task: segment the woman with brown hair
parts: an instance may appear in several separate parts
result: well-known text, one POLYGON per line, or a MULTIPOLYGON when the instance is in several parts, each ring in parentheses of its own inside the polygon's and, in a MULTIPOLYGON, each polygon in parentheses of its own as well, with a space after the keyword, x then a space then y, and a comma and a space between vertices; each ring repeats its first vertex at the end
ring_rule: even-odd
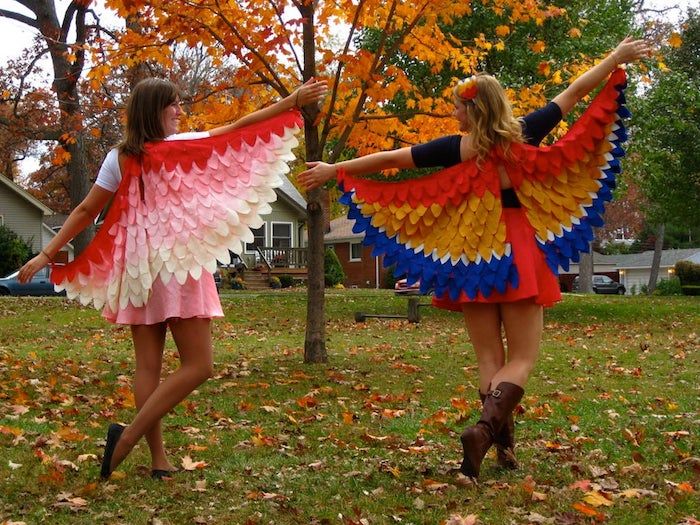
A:
POLYGON ((280 173, 286 173, 301 121, 297 108, 316 102, 325 94, 326 84, 312 79, 281 100, 225 126, 205 132, 176 134, 182 112, 178 88, 169 81, 152 78, 137 83, 127 103, 125 136, 121 143, 107 154, 92 190, 70 215, 54 239, 18 272, 23 283, 52 260, 62 246, 89 225, 112 197, 113 203, 99 232, 84 252, 68 266, 52 268, 52 281, 71 298, 79 298, 83 304, 93 303, 111 323, 130 325, 136 358, 134 391, 138 413, 129 425, 110 424, 100 474, 107 479, 142 437, 146 438, 151 454, 151 476, 162 479, 175 469, 166 456, 160 420, 213 373, 211 319, 224 316, 212 274, 216 269, 216 261, 229 262, 229 250, 239 254, 243 243, 253 241, 251 230, 264 224, 260 216, 270 211, 269 203, 276 199, 274 188, 281 185, 280 173), (181 367, 161 382, 160 378, 166 333, 168 326, 178 350, 181 367))
POLYGON ((539 352, 543 325, 543 308, 561 300, 556 271, 588 248, 592 226, 600 226, 604 202, 608 201, 623 151, 620 145, 626 138, 620 119, 625 115, 623 92, 625 77, 618 65, 640 59, 650 53, 646 42, 627 37, 603 60, 582 75, 543 108, 516 120, 503 88, 494 77, 481 73, 459 82, 453 90, 454 114, 462 134, 447 136, 420 145, 376 153, 332 165, 314 161, 298 178, 306 188, 314 188, 336 177, 345 193, 340 201, 350 206, 349 217, 356 220, 355 231, 365 232, 365 243, 375 245, 374 253, 383 255, 385 266, 395 265, 396 276, 408 276, 409 284, 420 281, 422 292, 435 289, 434 306, 462 312, 476 356, 479 372, 479 394, 484 404, 480 421, 462 432, 463 459, 461 470, 466 476, 477 477, 486 452, 495 443, 500 466, 516 469, 513 415, 539 352), (612 77, 588 110, 562 140, 549 148, 537 148, 540 142, 580 100, 605 80, 612 73, 612 77), (417 167, 440 167, 447 168, 424 177, 395 183, 363 179, 356 176, 393 168, 406 169, 417 167))

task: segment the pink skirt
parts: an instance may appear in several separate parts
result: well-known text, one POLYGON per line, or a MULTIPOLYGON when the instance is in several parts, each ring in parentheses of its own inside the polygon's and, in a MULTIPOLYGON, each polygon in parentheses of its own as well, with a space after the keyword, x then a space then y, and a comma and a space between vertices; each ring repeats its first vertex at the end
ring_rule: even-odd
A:
POLYGON ((454 311, 462 311, 461 303, 495 303, 512 302, 531 299, 536 303, 545 306, 551 306, 562 299, 558 279, 547 265, 544 254, 540 249, 537 243, 534 230, 528 221, 523 208, 503 208, 503 215, 506 225, 506 239, 511 245, 514 261, 519 277, 518 287, 507 286, 505 292, 501 294, 494 290, 487 299, 479 292, 474 299, 470 299, 463 291, 457 301, 452 301, 446 296, 433 298, 432 302, 434 306, 454 311))
POLYGON ((129 303, 127 307, 114 312, 106 305, 102 313, 103 317, 112 323, 130 325, 144 325, 157 324, 172 319, 205 318, 224 317, 213 276, 205 271, 198 281, 189 276, 184 285, 180 285, 173 276, 165 286, 159 277, 155 280, 148 303, 141 307, 135 307, 129 303))

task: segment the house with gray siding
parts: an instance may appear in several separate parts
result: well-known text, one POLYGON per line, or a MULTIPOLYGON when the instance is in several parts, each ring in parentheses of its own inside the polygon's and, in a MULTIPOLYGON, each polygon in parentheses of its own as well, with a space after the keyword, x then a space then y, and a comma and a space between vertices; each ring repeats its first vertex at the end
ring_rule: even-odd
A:
MULTIPOLYGON (((52 216, 54 212, 25 190, 4 176, 0 174, 0 223, 10 229, 27 242, 31 247, 33 252, 37 253, 55 236, 55 232, 45 223, 46 219, 52 216)), ((73 259, 73 247, 69 244, 55 257, 59 261, 67 261, 73 259)))
POLYGON ((241 258, 249 268, 255 267, 260 261, 259 254, 256 248, 300 248, 304 246, 306 241, 304 231, 307 216, 306 209, 306 201, 296 188, 286 176, 282 175, 283 185, 275 190, 277 194, 277 200, 271 204, 272 210, 270 214, 263 216, 265 223, 260 228, 253 230, 254 242, 246 244, 241 258))

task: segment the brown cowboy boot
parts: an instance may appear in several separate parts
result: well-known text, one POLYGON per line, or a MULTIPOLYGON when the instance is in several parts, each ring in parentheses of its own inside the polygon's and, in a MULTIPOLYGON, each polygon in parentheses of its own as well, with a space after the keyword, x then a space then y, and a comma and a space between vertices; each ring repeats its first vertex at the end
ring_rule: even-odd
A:
POLYGON ((500 433, 508 418, 524 394, 524 390, 520 386, 507 382, 500 382, 494 390, 488 393, 484 402, 481 418, 476 424, 464 430, 460 438, 462 443, 464 456, 460 469, 463 474, 469 477, 478 477, 481 464, 486 453, 494 442, 494 437, 500 433))
MULTIPOLYGON (((494 442, 497 452, 497 464, 503 468, 514 470, 520 467, 514 454, 514 422, 513 413, 509 413, 506 423, 498 434, 494 438, 494 442)), ((479 395, 482 405, 487 396, 479 391, 479 395)))

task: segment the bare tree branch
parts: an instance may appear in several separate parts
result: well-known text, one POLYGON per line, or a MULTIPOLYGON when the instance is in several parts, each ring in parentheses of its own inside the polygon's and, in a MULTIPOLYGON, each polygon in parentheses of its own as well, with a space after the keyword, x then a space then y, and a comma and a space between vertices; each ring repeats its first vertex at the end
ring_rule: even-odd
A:
POLYGON ((38 21, 24 15, 3 9, 0 9, 0 16, 5 18, 12 19, 19 22, 38 29, 38 21))

